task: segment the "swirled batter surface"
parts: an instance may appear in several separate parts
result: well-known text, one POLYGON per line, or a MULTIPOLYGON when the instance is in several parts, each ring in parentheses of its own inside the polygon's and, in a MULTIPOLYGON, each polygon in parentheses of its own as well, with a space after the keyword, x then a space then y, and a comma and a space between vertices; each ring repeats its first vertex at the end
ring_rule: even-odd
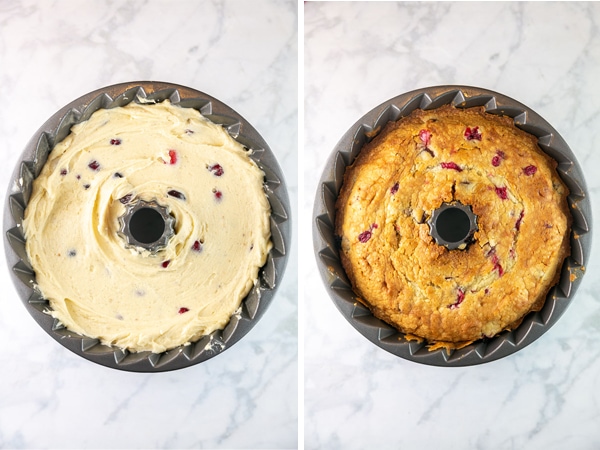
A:
POLYGON ((72 127, 70 135, 55 146, 35 183, 24 219, 27 252, 36 274, 37 286, 50 303, 51 314, 72 331, 128 350, 160 352, 191 342, 226 325, 256 281, 270 249, 270 207, 263 188, 264 174, 249 156, 249 151, 229 136, 222 126, 214 124, 192 108, 182 108, 165 101, 154 105, 131 103, 123 107, 98 110, 86 121, 72 127), (175 233, 166 248, 155 253, 135 247, 129 247, 118 233, 119 221, 127 206, 140 200, 155 201, 169 209, 175 220, 175 233))
POLYGON ((410 336, 417 336, 444 346, 457 347, 515 326, 530 311, 540 309, 551 286, 556 282, 563 262, 569 251, 570 216, 566 200, 568 190, 556 172, 557 163, 538 148, 536 138, 515 127, 511 119, 485 113, 482 108, 460 109, 447 106, 429 111, 417 110, 410 116, 389 124, 361 151, 353 165, 346 170, 344 181, 337 203, 336 232, 341 238, 341 260, 356 292, 376 315, 410 336), (470 206, 477 217, 478 228, 466 250, 449 250, 433 240, 427 220, 443 204, 454 202, 470 206))

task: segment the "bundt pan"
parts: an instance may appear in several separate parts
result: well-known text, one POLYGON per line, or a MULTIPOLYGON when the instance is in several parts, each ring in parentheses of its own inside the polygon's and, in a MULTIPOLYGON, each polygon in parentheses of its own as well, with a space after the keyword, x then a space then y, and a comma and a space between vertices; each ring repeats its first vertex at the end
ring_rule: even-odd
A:
POLYGON ((274 155, 258 132, 235 111, 215 98, 194 89, 169 83, 144 81, 118 84, 100 89, 80 97, 55 113, 35 134, 24 150, 8 187, 4 219, 5 248, 8 265, 17 291, 27 310, 44 330, 63 346, 86 359, 111 368, 137 372, 158 372, 184 368, 207 360, 224 351, 245 336, 261 317, 271 302, 285 270, 291 240, 290 205, 283 174, 274 155), (202 338, 196 342, 161 353, 141 352, 136 353, 101 344, 97 339, 87 338, 69 331, 49 314, 50 304, 34 289, 36 278, 26 253, 22 224, 25 210, 31 194, 32 182, 38 175, 54 145, 66 137, 73 125, 85 121, 98 109, 123 106, 131 102, 146 103, 168 100, 182 107, 193 108, 215 123, 221 124, 236 141, 253 150, 251 157, 265 173, 264 190, 271 206, 271 230, 273 246, 264 265, 259 272, 259 281, 243 301, 240 309, 234 314, 226 327, 202 338))
POLYGON ((433 366, 469 366, 496 360, 519 351, 543 335, 559 319, 571 302, 583 276, 591 245, 591 207, 582 172, 573 153, 557 131, 539 115, 524 105, 504 95, 481 88, 462 86, 435 86, 412 91, 391 99, 371 110, 356 122, 343 136, 334 149, 327 162, 318 185, 313 218, 313 237, 315 254, 321 276, 331 298, 344 317, 364 336, 378 346, 404 359, 433 366), (449 351, 445 349, 429 350, 425 342, 410 341, 399 331, 373 316, 369 310, 359 302, 341 264, 338 251, 339 245, 334 233, 335 205, 346 167, 352 163, 364 145, 389 121, 395 121, 417 109, 434 109, 449 104, 462 108, 483 106, 488 113, 511 117, 517 127, 537 137, 540 148, 558 162, 558 173, 570 190, 568 200, 573 220, 571 232, 571 254, 564 262, 559 281, 549 292, 543 308, 526 316, 519 327, 511 331, 505 331, 494 337, 480 340, 458 350, 449 351))

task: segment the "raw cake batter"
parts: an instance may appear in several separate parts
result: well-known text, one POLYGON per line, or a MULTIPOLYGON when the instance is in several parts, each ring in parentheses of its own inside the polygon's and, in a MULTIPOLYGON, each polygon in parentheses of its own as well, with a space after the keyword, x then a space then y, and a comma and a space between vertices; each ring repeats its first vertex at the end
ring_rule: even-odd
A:
POLYGON ((27 252, 36 274, 37 285, 51 305, 50 313, 72 331, 132 351, 161 352, 188 343, 225 326, 253 285, 270 249, 270 207, 263 188, 264 174, 249 156, 250 151, 237 142, 219 125, 212 123, 192 108, 182 108, 165 101, 155 105, 131 103, 124 107, 97 110, 88 121, 73 126, 70 135, 54 147, 33 187, 24 222, 27 252), (118 233, 119 221, 127 206, 140 200, 153 201, 168 208, 175 219, 175 233, 165 249, 154 252, 129 246, 118 233))

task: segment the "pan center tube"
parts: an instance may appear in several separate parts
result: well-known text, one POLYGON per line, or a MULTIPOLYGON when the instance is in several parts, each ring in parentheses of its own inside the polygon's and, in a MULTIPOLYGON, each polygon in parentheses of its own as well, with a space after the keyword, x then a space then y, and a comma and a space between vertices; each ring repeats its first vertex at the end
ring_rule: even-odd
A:
POLYGON ((438 245, 442 245, 446 247, 450 250, 459 249, 465 249, 472 240, 473 235, 478 228, 477 223, 477 217, 473 212, 471 207, 456 201, 457 202, 444 203, 437 209, 433 213, 428 221, 431 235, 438 245))
POLYGON ((146 244, 150 244, 158 241, 164 232, 165 226, 165 222, 161 214, 154 209, 147 207, 136 210, 130 219, 129 227, 132 237, 139 242, 146 244))
POLYGON ((119 217, 120 227, 118 233, 125 242, 127 248, 136 248, 149 251, 155 253, 166 247, 169 240, 174 234, 174 225, 175 219, 170 213, 168 208, 159 204, 154 200, 148 202, 143 200, 139 200, 126 205, 125 213, 119 217))

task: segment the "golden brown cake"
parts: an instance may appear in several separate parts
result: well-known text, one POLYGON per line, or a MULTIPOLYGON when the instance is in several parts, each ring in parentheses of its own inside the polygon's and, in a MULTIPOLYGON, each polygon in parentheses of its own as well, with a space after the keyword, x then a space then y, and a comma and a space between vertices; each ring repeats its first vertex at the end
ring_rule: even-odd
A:
POLYGON ((516 327, 525 315, 542 307, 549 289, 557 282, 562 264, 569 252, 570 216, 567 203, 568 190, 556 172, 557 163, 539 149, 536 138, 514 126, 512 119, 486 113, 483 108, 458 109, 450 105, 429 111, 416 110, 409 116, 388 124, 373 140, 364 146, 353 165, 347 168, 336 206, 336 233, 341 239, 341 261, 357 295, 377 317, 394 326, 409 337, 425 338, 434 347, 458 348, 484 337, 491 337, 504 330, 516 327), (477 228, 462 249, 450 249, 434 240, 428 220, 442 205, 455 203, 469 206, 476 217, 477 228))

